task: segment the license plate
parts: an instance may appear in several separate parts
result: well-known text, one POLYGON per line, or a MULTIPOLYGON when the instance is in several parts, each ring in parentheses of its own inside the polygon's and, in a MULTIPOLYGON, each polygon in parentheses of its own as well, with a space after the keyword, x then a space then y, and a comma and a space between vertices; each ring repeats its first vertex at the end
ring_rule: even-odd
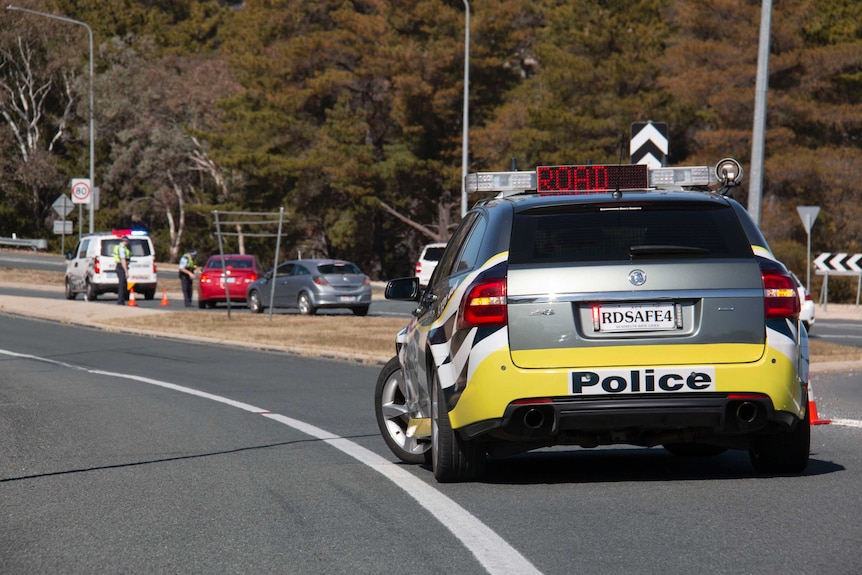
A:
POLYGON ((351 302, 355 301, 355 297, 353 296, 339 296, 339 301, 342 302, 351 302))
POLYGON ((228 277, 227 279, 227 283, 232 284, 230 283, 235 283, 236 279, 235 277, 228 277))
POLYGON ((614 305, 600 305, 593 309, 593 322, 595 331, 608 332, 631 332, 665 330, 673 330, 678 328, 677 321, 678 314, 676 305, 672 303, 648 303, 646 304, 614 305))

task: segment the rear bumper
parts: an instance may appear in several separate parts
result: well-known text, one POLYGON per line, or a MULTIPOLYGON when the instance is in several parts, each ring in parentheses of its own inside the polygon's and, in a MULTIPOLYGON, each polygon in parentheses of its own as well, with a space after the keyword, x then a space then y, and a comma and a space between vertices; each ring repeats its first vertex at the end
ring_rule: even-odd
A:
MULTIPOLYGON (((198 290, 198 296, 201 301, 218 302, 227 302, 227 296, 224 288, 215 287, 209 287, 198 290)), ((231 286, 230 293, 231 301, 240 301, 245 302, 247 298, 247 286, 231 286)))
MULTIPOLYGON (((115 279, 113 283, 99 283, 93 282, 93 288, 99 293, 118 293, 118 283, 115 279)), ((133 285, 134 291, 139 293, 141 292, 150 291, 154 292, 157 288, 157 282, 135 282, 129 281, 128 283, 133 285)))
MULTIPOLYGON (((489 434, 501 440, 564 443, 566 434, 575 437, 571 442, 586 445, 622 443, 650 445, 697 435, 714 439, 719 436, 747 436, 766 431, 768 427, 791 425, 805 414, 806 392, 795 363, 787 355, 770 346, 766 354, 756 363, 714 364, 715 386, 707 391, 692 392, 686 389, 670 392, 632 393, 610 393, 598 395, 575 395, 570 386, 572 369, 524 369, 513 366, 505 349, 490 353, 475 370, 463 390, 451 393, 449 417, 453 427, 469 438, 489 434)), ((637 369, 643 366, 621 366, 620 369, 637 369)), ((679 371, 685 373, 689 369, 679 365, 679 371)))
MULTIPOLYGON (((776 412, 767 396, 715 394, 708 397, 661 396, 618 399, 582 399, 556 398, 550 403, 524 403, 509 405, 499 423, 496 435, 516 441, 555 437, 561 435, 591 437, 594 443, 614 443, 613 438, 625 436, 627 442, 650 444, 657 444, 671 432, 685 431, 691 435, 710 436, 723 435, 734 436, 760 432, 771 425, 792 426, 794 417, 786 412, 776 412)), ((471 430, 481 433, 489 428, 489 421, 483 424, 464 428, 464 435, 471 436, 471 430)))
POLYGON ((330 294, 316 295, 313 305, 319 308, 342 308, 364 306, 372 304, 372 294, 370 290, 366 293, 330 294))

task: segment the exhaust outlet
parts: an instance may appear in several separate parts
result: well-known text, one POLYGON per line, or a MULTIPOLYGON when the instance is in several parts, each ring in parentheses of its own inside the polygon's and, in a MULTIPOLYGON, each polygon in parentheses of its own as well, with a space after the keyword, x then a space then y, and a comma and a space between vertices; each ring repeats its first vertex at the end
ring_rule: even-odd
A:
POLYGON ((544 413, 538 409, 528 409, 524 415, 523 419, 523 423, 526 428, 535 430, 541 428, 545 421, 544 413))
POLYGON ((741 422, 750 423, 754 421, 758 414, 758 408, 756 404, 747 401, 742 403, 737 407, 736 416, 741 422))

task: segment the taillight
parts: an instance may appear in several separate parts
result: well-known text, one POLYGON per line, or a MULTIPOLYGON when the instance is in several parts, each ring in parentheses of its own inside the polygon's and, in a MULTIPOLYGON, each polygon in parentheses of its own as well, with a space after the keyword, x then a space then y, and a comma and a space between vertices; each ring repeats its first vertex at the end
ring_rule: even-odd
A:
POLYGON ((100 264, 100 259, 97 255, 94 259, 94 273, 98 274, 101 273, 100 264))
POLYGON ((211 282, 207 273, 202 273, 200 277, 200 283, 202 284, 211 282))
POLYGON ((153 266, 153 273, 157 273, 157 265, 154 261, 153 266))
POLYGON ((323 286, 330 285, 328 281, 322 276, 315 276, 311 279, 315 284, 323 286))
POLYGON ((764 292, 765 312, 767 318, 797 318, 800 311, 800 302, 795 283, 788 273, 780 270, 769 269, 762 271, 762 275, 764 292))
POLYGON ((415 266, 415 275, 418 276, 420 275, 421 271, 421 262, 417 262, 415 266))
POLYGON ((473 327, 501 327, 507 325, 506 279, 494 279, 481 281, 471 285, 461 303, 461 307, 459 311, 458 328, 463 329, 473 327))

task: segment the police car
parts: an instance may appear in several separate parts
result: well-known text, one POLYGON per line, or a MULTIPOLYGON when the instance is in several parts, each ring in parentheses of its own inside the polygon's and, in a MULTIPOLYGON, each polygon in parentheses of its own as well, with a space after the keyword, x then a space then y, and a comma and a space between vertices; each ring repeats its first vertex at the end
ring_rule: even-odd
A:
POLYGON ((388 446, 403 462, 429 462, 440 483, 480 479, 487 459, 555 445, 590 447, 617 444, 664 448, 675 455, 716 455, 728 449, 747 450, 756 473, 799 473, 808 465, 811 422, 808 411, 808 337, 799 320, 800 302, 788 269, 774 257, 759 229, 731 193, 743 177, 740 163, 728 158, 714 167, 648 168, 643 165, 547 166, 532 171, 468 174, 465 184, 470 192, 491 192, 494 197, 479 200, 453 235, 426 289, 413 277, 388 281, 386 298, 417 302, 414 317, 396 339, 397 356, 380 373, 375 398, 378 425, 388 446))
POLYGON ((67 299, 75 299, 80 292, 87 301, 94 301, 104 293, 118 293, 118 281, 113 253, 114 247, 118 245, 123 237, 130 237, 129 247, 131 254, 127 279, 129 284, 134 284, 134 291, 149 300, 153 300, 157 287, 157 268, 153 243, 146 232, 132 229, 117 229, 109 231, 84 235, 78 243, 74 251, 66 254, 65 295, 67 299))

